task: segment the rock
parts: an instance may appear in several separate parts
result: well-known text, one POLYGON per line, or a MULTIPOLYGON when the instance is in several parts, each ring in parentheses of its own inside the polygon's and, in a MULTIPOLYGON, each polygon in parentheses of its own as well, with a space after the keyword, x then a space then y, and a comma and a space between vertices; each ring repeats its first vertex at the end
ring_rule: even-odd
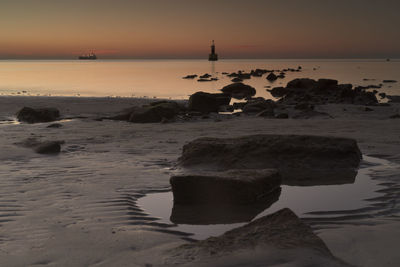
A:
POLYGON ((236 102, 232 104, 234 105, 233 106, 235 110, 238 109, 243 109, 243 107, 248 103, 246 102, 236 102))
POLYGON ((49 122, 57 120, 60 116, 60 113, 58 109, 54 108, 45 108, 35 109, 28 107, 23 107, 17 114, 17 118, 19 121, 31 123, 49 122))
POLYGON ((387 95, 387 97, 389 100, 389 102, 396 103, 400 103, 400 96, 387 95))
POLYGON ((170 219, 173 223, 178 224, 200 225, 219 224, 227 224, 249 222, 255 218, 260 213, 268 208, 279 199, 281 192, 280 187, 258 199, 256 203, 246 204, 231 204, 215 202, 204 204, 189 204, 187 205, 174 203, 170 219))
POLYGON ((241 83, 233 83, 231 84, 226 86, 221 89, 221 91, 225 94, 227 94, 236 99, 242 99, 246 97, 254 96, 256 93, 256 89, 248 85, 241 83))
POLYGON ((397 83, 397 81, 395 80, 383 80, 383 83, 397 83))
POLYGON ((41 154, 55 154, 60 152, 61 150, 61 143, 63 143, 64 142, 54 141, 46 141, 48 142, 44 142, 35 147, 35 152, 41 154))
POLYGON ((320 118, 332 119, 333 117, 327 113, 323 112, 319 112, 311 109, 307 109, 309 110, 304 110, 299 113, 296 114, 291 117, 294 119, 304 119, 317 118, 315 117, 320 118))
POLYGON ((243 79, 236 77, 230 81, 235 82, 242 82, 243 80, 243 79))
POLYGON ((47 128, 59 128, 63 127, 63 125, 59 123, 54 123, 49 125, 48 124, 47 128))
POLYGON ((289 88, 281 87, 275 87, 270 90, 266 90, 270 92, 273 97, 282 97, 290 92, 290 89, 289 88))
POLYGON ((179 204, 201 204, 205 203, 216 204, 248 204, 257 202, 264 196, 280 187, 281 179, 276 169, 265 169, 263 170, 232 170, 221 172, 206 172, 177 175, 171 177, 170 182, 174 198, 174 203, 179 204))
POLYGON ((201 78, 196 81, 201 82, 209 82, 214 80, 211 79, 207 79, 201 78))
POLYGON ((274 213, 255 220, 243 226, 236 228, 216 237, 211 237, 203 240, 182 245, 174 249, 168 251, 164 264, 170 266, 174 265, 193 266, 273 266, 281 265, 282 261, 286 266, 350 266, 334 257, 325 244, 318 236, 313 233, 312 229, 299 218, 289 209, 285 208, 274 213))
POLYGON ((317 83, 315 80, 307 78, 298 78, 300 79, 295 79, 289 82, 286 87, 289 88, 293 88, 310 89, 316 87, 317 83))
POLYGON ((270 108, 266 109, 260 112, 255 116, 260 117, 265 117, 270 118, 272 117, 273 119, 274 115, 274 110, 272 109, 268 109, 270 108))
POLYGON ((224 106, 220 106, 218 111, 221 112, 233 112, 234 110, 234 109, 233 105, 222 105, 224 106))
POLYGON ((399 119, 400 118, 400 114, 395 114, 393 115, 392 115, 388 118, 393 119, 399 119))
POLYGON ((185 79, 193 79, 199 76, 195 74, 193 75, 188 75, 182 78, 185 79))
POLYGON ((278 78, 273 72, 269 74, 266 78, 268 81, 272 82, 278 79, 278 78))
POLYGON ((337 87, 338 83, 338 81, 337 80, 329 79, 319 79, 316 84, 317 88, 321 90, 321 89, 324 90, 331 88, 337 87))
POLYGON ((268 110, 272 112, 273 114, 273 110, 275 106, 275 103, 271 100, 266 100, 262 99, 260 100, 248 101, 244 106, 242 110, 243 110, 244 113, 258 113, 262 111, 268 110))
POLYGON ((174 118, 178 114, 180 110, 180 105, 175 102, 163 102, 158 104, 153 105, 143 106, 140 108, 135 108, 130 115, 128 121, 135 123, 152 123, 161 122, 164 118, 168 120, 174 118))
POLYGON ((373 109, 368 107, 366 107, 365 106, 364 111, 370 112, 368 111, 373 111, 373 109))
POLYGON ((206 79, 211 77, 211 75, 207 73, 205 74, 200 76, 199 78, 206 79))
POLYGON ((314 105, 310 104, 306 102, 300 102, 302 103, 298 103, 294 108, 300 110, 307 111, 314 110, 314 105))
POLYGON ((386 93, 382 92, 384 93, 379 93, 379 95, 381 98, 385 98, 386 97, 386 93))
POLYGON ((229 95, 223 94, 214 94, 202 92, 197 92, 189 97, 189 110, 202 112, 205 113, 214 112, 218 112, 220 106, 229 105, 230 103, 231 98, 229 95))
POLYGON ((289 117, 290 116, 286 113, 280 113, 276 115, 275 118, 280 119, 288 119, 289 117))
POLYGON ((335 184, 342 172, 348 181, 353 181, 361 159, 361 153, 355 140, 346 138, 299 135, 252 135, 236 138, 199 138, 187 144, 183 147, 182 155, 179 159, 179 165, 186 168, 197 169, 221 170, 238 169, 258 169, 275 168, 279 170, 285 184, 335 184))

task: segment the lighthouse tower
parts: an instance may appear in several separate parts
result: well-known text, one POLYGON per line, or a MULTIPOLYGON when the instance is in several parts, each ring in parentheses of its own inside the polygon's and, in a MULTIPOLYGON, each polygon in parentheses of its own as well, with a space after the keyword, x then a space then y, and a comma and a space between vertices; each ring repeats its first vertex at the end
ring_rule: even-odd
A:
POLYGON ((218 60, 218 56, 215 52, 215 48, 214 39, 212 42, 211 49, 211 53, 209 55, 209 61, 216 61, 218 60))

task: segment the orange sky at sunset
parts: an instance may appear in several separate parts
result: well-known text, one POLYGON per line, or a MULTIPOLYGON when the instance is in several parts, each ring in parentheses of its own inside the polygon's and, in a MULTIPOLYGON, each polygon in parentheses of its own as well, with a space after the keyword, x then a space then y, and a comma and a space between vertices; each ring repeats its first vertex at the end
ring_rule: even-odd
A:
POLYGON ((400 17, 396 14, 400 9, 400 1, 372 1, 350 0, 345 1, 289 0, 255 0, 243 1, 229 0, 202 1, 190 0, 155 0, 139 1, 117 0, 78 1, 44 0, 24 0, 14 1, 2 0, 0 4, 0 59, 75 58, 80 54, 92 51, 96 52, 100 58, 205 58, 209 50, 211 39, 216 39, 217 51, 222 58, 371 58, 400 57, 400 17))

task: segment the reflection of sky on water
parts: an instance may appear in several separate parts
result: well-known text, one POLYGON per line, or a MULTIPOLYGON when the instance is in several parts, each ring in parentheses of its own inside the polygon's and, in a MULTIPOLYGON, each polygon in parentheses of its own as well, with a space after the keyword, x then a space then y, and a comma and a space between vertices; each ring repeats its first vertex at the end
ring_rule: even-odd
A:
MULTIPOLYGON (((312 78, 330 78, 337 79, 341 83, 351 83, 355 85, 362 85, 379 84, 384 79, 392 79, 400 81, 400 61, 396 60, 389 62, 374 60, 253 60, 222 60, 215 62, 209 62, 205 60, 100 60, 94 61, 62 60, 39 60, 35 61, 9 60, 2 60, 0 64, 0 94, 31 95, 46 95, 91 96, 159 97, 185 98, 197 91, 217 92, 224 86, 232 82, 230 78, 220 73, 225 72, 236 72, 240 70, 248 72, 252 69, 279 69, 303 67, 302 72, 288 72, 285 79, 280 79, 273 83, 267 81, 266 76, 253 78, 244 82, 255 87, 259 96, 270 98, 270 94, 266 90, 265 86, 285 86, 287 82, 295 78, 307 77, 312 78), (209 82, 198 82, 181 78, 189 74, 197 74, 201 75, 207 73, 215 74, 220 80, 209 82), (366 81, 362 79, 374 79, 366 81)), ((400 83, 384 84, 382 91, 392 94, 399 94, 400 88, 400 83)))
MULTIPOLYGON (((373 180, 370 175, 373 172, 386 167, 389 163, 384 160, 364 156, 365 161, 374 165, 359 170, 354 184, 320 186, 282 186, 282 191, 278 201, 255 217, 258 218, 276 211, 287 207, 293 210, 298 216, 307 217, 307 212, 328 211, 338 211, 359 209, 370 205, 365 199, 371 198, 381 195, 375 191, 382 188, 377 180, 373 180)), ((173 199, 172 192, 164 192, 160 193, 150 194, 138 200, 138 205, 147 213, 153 217, 160 218, 160 222, 171 224, 170 218, 173 205, 173 199)), ((245 223, 234 223, 236 224, 202 225, 193 225, 181 224, 173 229, 194 234, 193 238, 200 239, 221 234, 227 230, 235 228, 245 223)))

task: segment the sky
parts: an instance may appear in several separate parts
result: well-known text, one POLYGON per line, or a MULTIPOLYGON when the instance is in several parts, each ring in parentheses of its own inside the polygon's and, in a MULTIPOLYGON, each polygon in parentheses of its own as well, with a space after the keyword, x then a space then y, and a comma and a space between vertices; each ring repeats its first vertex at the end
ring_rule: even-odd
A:
POLYGON ((93 51, 102 59, 190 58, 206 58, 209 52, 211 40, 215 40, 217 51, 221 58, 400 58, 400 0, 209 0, 0 0, 0 59, 62 59, 75 58, 79 55, 93 51))

